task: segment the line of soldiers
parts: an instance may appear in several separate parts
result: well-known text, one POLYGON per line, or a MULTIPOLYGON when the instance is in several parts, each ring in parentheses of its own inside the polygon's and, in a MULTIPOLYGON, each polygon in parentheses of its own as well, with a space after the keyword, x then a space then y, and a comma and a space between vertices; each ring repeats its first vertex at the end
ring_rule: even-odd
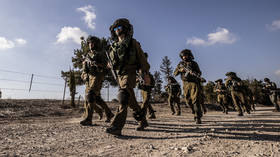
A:
MULTIPOLYGON (((133 38, 133 28, 128 19, 122 18, 117 20, 116 20, 110 28, 112 42, 110 45, 109 52, 104 52, 101 46, 100 39, 94 36, 89 36, 86 43, 89 48, 86 59, 83 63, 83 72, 81 76, 86 83, 86 92, 85 96, 86 100, 84 104, 85 111, 83 117, 85 118, 79 123, 82 125, 92 125, 92 120, 94 111, 99 114, 101 120, 103 116, 103 111, 105 111, 106 118, 105 122, 110 122, 112 119, 111 125, 106 130, 107 133, 115 135, 121 135, 122 130, 126 122, 128 106, 133 110, 133 116, 140 125, 135 129, 138 131, 143 131, 148 125, 147 118, 146 120, 147 110, 149 113, 149 118, 156 118, 154 110, 149 102, 151 95, 151 90, 154 85, 154 80, 150 72, 149 73, 150 66, 148 62, 148 54, 144 53, 139 42, 133 38), (119 88, 118 95, 118 100, 120 105, 115 116, 101 97, 100 92, 105 76, 108 72, 110 68, 113 75, 118 83, 119 88), (141 107, 136 100, 135 94, 133 89, 136 87, 136 84, 141 91, 143 99, 143 103, 141 107)), ((186 103, 191 107, 196 124, 201 124, 201 119, 206 110, 203 93, 202 84, 206 80, 201 77, 201 72, 199 66, 194 60, 192 52, 188 48, 181 51, 179 55, 182 61, 178 64, 174 72, 174 76, 180 75, 183 85, 183 90, 186 103)), ((166 90, 170 93, 168 101, 173 115, 175 114, 174 103, 176 103, 176 116, 181 114, 180 102, 181 88, 175 78, 169 76, 166 90)), ((235 88, 235 84, 241 81, 236 75, 234 76, 232 72, 226 82, 226 86, 231 89, 231 94, 234 100, 234 102, 240 115, 242 115, 243 102, 244 98, 241 95, 235 88)), ((226 105, 225 101, 220 95, 221 104, 226 105)), ((250 112, 249 108, 245 106, 246 112, 250 112)), ((229 110, 225 107, 223 109, 225 113, 229 110)), ((220 91, 218 92, 221 94, 224 92, 220 91)))

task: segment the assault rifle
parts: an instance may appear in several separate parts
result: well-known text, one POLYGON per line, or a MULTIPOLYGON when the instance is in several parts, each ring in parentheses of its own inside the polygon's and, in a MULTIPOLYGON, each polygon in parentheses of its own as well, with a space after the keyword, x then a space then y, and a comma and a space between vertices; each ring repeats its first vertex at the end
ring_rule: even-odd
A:
POLYGON ((110 67, 111 72, 119 87, 120 87, 120 85, 116 71, 114 70, 112 61, 107 51, 105 52, 106 54, 106 56, 108 60, 108 63, 110 67))
POLYGON ((184 69, 185 73, 184 77, 188 77, 189 74, 193 76, 194 76, 200 80, 200 81, 205 80, 205 79, 200 76, 201 75, 197 73, 192 71, 189 66, 185 66, 181 64, 181 67, 184 69))

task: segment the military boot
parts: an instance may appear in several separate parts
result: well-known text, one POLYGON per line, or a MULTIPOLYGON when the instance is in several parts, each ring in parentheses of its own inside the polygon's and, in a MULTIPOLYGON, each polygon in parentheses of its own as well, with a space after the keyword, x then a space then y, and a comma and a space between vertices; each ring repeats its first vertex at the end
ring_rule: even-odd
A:
POLYGON ((100 121, 103 117, 103 112, 99 112, 98 115, 99 115, 99 119, 100 121))
POLYGON ((181 114, 181 111, 179 111, 175 114, 178 116, 182 115, 181 114))
POLYGON ((112 114, 111 112, 107 117, 105 121, 107 123, 109 123, 114 116, 113 112, 112 114))
POLYGON ((87 119, 80 121, 80 124, 83 126, 92 126, 92 121, 87 119))
POLYGON ((140 127, 139 125, 136 129, 136 131, 144 131, 145 128, 148 127, 148 123, 147 120, 142 120, 140 123, 140 127))
POLYGON ((202 122, 201 123, 201 118, 196 118, 196 124, 201 124, 202 122))
POLYGON ((120 136, 121 134, 121 129, 116 128, 118 127, 112 126, 106 129, 106 133, 108 133, 114 135, 120 136))
POLYGON ((237 115, 239 116, 243 116, 243 113, 241 112, 237 115))
POLYGON ((152 112, 149 117, 149 119, 156 119, 155 113, 153 112, 152 112))

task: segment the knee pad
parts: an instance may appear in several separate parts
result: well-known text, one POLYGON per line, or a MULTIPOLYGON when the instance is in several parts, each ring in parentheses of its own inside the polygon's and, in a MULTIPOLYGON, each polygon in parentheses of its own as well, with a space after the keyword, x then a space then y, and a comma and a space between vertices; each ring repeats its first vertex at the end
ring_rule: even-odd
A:
POLYGON ((86 100, 90 103, 94 103, 92 102, 96 101, 96 96, 93 90, 91 90, 87 93, 86 98, 86 100))
POLYGON ((128 90, 122 89, 120 89, 118 95, 118 99, 121 104, 128 104, 130 94, 126 91, 128 90))

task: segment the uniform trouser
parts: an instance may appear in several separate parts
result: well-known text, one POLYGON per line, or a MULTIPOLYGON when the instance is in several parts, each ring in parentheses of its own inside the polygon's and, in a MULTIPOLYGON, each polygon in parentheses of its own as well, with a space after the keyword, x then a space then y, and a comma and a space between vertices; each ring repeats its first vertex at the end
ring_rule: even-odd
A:
POLYGON ((231 95, 233 100, 233 102, 235 106, 235 107, 239 114, 242 114, 243 113, 242 109, 244 109, 248 112, 250 112, 250 108, 246 102, 245 98, 243 93, 239 91, 231 91, 231 95))
MULTIPOLYGON (((112 126, 113 126, 120 130, 124 127, 126 121, 127 115, 128 106, 129 107, 133 110, 134 114, 140 114, 141 110, 141 107, 139 106, 134 93, 133 88, 131 88, 127 87, 127 88, 119 90, 119 96, 121 93, 122 92, 126 93, 123 95, 121 95, 125 97, 121 99, 128 99, 128 101, 126 102, 120 101, 121 105, 120 103, 119 109, 114 118, 112 122, 112 126)), ((147 124, 146 118, 143 113, 143 115, 141 115, 141 119, 136 120, 139 121, 140 121, 140 126, 144 125, 142 124, 147 124)))
POLYGON ((275 92, 269 95, 270 99, 273 104, 275 108, 275 109, 279 111, 280 109, 280 107, 277 102, 277 94, 275 92))
POLYGON ((180 98, 176 96, 169 95, 168 99, 168 103, 170 107, 172 113, 175 113, 174 104, 175 104, 176 108, 175 106, 176 110, 176 113, 179 114, 181 113, 180 100, 180 98))
POLYGON ((89 92, 88 90, 87 97, 86 95, 87 99, 85 103, 84 102, 85 113, 84 115, 85 119, 90 120, 92 120, 93 113, 94 111, 100 115, 102 115, 104 109, 106 117, 108 118, 113 114, 108 106, 105 102, 101 97, 100 95, 96 96, 94 93, 94 91, 90 90, 89 92))
POLYGON ((141 108, 143 111, 146 117, 147 111, 148 110, 150 115, 154 113, 155 112, 152 107, 150 101, 151 95, 149 91, 141 90, 142 97, 143 101, 141 108))
POLYGON ((195 118, 201 118, 203 116, 202 111, 201 98, 202 100, 202 88, 200 87, 200 83, 192 82, 188 82, 184 81, 183 84, 183 88, 186 101, 186 103, 193 107, 194 115, 195 118))
POLYGON ((255 105, 254 104, 253 97, 251 96, 247 96, 247 100, 249 107, 250 105, 251 110, 255 110, 255 105))
POLYGON ((218 103, 219 103, 223 111, 223 112, 227 112, 228 110, 227 102, 227 98, 225 94, 218 94, 217 99, 218 99, 218 103))
POLYGON ((95 102, 90 103, 87 101, 85 101, 84 105, 84 109, 85 109, 83 117, 87 120, 91 121, 93 116, 93 113, 94 111, 100 115, 102 114, 103 110, 98 106, 97 105, 95 102))

